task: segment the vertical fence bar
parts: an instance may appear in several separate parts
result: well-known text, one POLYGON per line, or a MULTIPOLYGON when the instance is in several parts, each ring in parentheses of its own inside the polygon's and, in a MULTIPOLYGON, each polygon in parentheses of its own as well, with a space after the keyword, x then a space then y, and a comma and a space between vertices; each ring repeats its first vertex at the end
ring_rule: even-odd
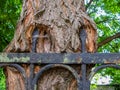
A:
POLYGON ((81 76, 82 82, 82 90, 87 90, 86 87, 85 83, 86 81, 86 65, 84 64, 82 64, 81 68, 82 74, 82 78, 81 76))
MULTIPOLYGON (((81 74, 82 72, 81 81, 81 90, 90 90, 90 83, 87 79, 87 75, 86 72, 87 72, 86 68, 86 64, 82 63, 81 68, 81 74)), ((87 34, 85 30, 83 28, 80 32, 81 45, 81 49, 82 53, 87 53, 86 46, 86 42, 87 34)))
POLYGON ((37 41, 39 34, 39 32, 37 28, 35 28, 32 34, 32 52, 36 52, 36 47, 37 41))
MULTIPOLYGON (((37 28, 35 28, 32 34, 32 53, 35 53, 36 51, 36 46, 39 34, 39 32, 37 28)), ((30 75, 28 81, 28 90, 32 90, 32 86, 33 88, 32 83, 34 76, 34 64, 31 64, 30 62, 30 75)))
POLYGON ((81 67, 82 76, 81 77, 81 86, 82 84, 81 89, 84 90, 90 90, 90 83, 88 79, 87 81, 87 72, 86 74, 87 70, 86 69, 87 65, 86 64, 82 64, 81 67))
POLYGON ((34 64, 30 64, 30 74, 28 82, 29 83, 28 88, 28 90, 32 90, 32 83, 34 76, 34 64))
POLYGON ((86 53, 87 52, 86 49, 86 41, 87 35, 85 30, 83 28, 80 32, 80 34, 81 46, 82 53, 86 53))

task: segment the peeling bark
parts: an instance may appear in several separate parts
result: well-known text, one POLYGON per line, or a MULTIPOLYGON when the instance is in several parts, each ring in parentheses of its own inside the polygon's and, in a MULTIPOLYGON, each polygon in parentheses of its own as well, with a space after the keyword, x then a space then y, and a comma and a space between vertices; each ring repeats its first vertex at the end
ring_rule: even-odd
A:
POLYGON ((24 0, 20 19, 17 26, 14 38, 12 41, 5 50, 7 52, 31 52, 32 33, 36 26, 39 30, 39 38, 37 46, 37 52, 55 52, 59 53, 63 51, 70 52, 81 52, 81 45, 79 35, 81 29, 85 29, 87 33, 86 45, 88 53, 89 52, 94 52, 96 49, 96 27, 95 23, 91 20, 87 14, 86 14, 83 0, 24 0))
MULTIPOLYGON (((31 52, 32 37, 32 33, 36 27, 39 31, 39 38, 37 42, 36 52, 39 53, 53 53, 70 52, 74 53, 81 52, 81 45, 80 32, 82 29, 86 30, 87 34, 86 45, 87 52, 95 52, 97 47, 96 42, 97 35, 96 30, 96 26, 93 20, 92 21, 88 15, 87 15, 85 11, 84 0, 23 0, 23 5, 21 14, 20 19, 18 22, 15 34, 13 39, 9 45, 5 48, 5 52, 31 52)), ((8 85, 8 90, 12 90, 10 89, 12 87, 10 84, 10 79, 12 76, 16 80, 12 80, 11 82, 13 82, 17 80, 17 79, 22 76, 16 74, 16 73, 7 67, 7 74, 9 73, 13 73, 9 75, 8 75, 7 79, 8 85)), ((53 81, 57 79, 58 81, 59 79, 61 80, 56 83, 60 83, 64 81, 60 76, 55 74, 52 71, 51 73, 51 77, 48 78, 51 78, 52 79, 54 75, 56 75, 53 81)), ((76 90, 71 87, 68 89, 69 85, 63 90, 76 90)), ((76 86, 74 79, 72 83, 71 81, 71 84, 73 87, 76 86)), ((49 90, 47 89, 41 89, 38 86, 38 90, 49 90)), ((20 87, 23 87, 23 83, 19 83, 20 87)), ((19 90, 14 87, 12 89, 13 90, 19 90)), ((56 89, 48 89, 51 90, 58 90, 56 89)), ((49 76, 47 75, 44 77, 48 77, 49 76)), ((26 69, 26 71, 28 70, 29 72, 29 69, 26 69)), ((63 89, 62 86, 60 90, 63 89)), ((22 88, 21 88, 21 90, 25 90, 22 88)), ((69 75, 69 74, 70 73, 66 74, 69 75)), ((23 82, 23 81, 24 80, 20 81, 23 82)), ((41 86, 43 84, 42 82, 41 86)))
POLYGON ((18 70, 12 67, 6 67, 5 71, 6 69, 5 73, 7 80, 6 85, 7 83, 6 87, 7 85, 6 89, 9 90, 25 90, 24 85, 25 84, 24 81, 23 77, 21 75, 19 71, 18 73, 18 70))

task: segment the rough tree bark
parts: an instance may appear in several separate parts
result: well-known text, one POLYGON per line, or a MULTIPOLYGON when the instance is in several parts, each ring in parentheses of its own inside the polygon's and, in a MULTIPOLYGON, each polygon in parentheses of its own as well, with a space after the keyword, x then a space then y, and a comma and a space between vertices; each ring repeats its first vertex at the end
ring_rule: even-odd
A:
MULTIPOLYGON (((13 39, 10 44, 6 47, 5 52, 14 52, 18 53, 23 52, 31 52, 32 37, 32 33, 35 29, 36 27, 39 31, 39 38, 37 41, 36 53, 60 53, 64 52, 68 53, 69 52, 74 53, 81 52, 81 47, 80 32, 83 28, 85 30, 87 34, 86 45, 87 52, 95 52, 97 47, 96 44, 97 35, 96 30, 96 26, 93 20, 90 19, 90 18, 85 11, 84 0, 23 0, 23 5, 21 15, 17 25, 15 34, 13 39)), ((43 75, 43 79, 38 82, 39 88, 38 86, 38 90, 62 90, 60 89, 67 90, 75 90, 76 86, 75 82, 73 78, 67 81, 71 81, 69 83, 63 79, 72 77, 69 72, 65 72, 65 70, 63 69, 57 69, 60 71, 56 71, 56 69, 54 70, 49 70, 52 72, 47 72, 47 74, 43 75), (49 82, 53 82, 54 83, 49 83, 49 82), (60 74, 62 73, 63 75, 60 74)), ((24 90, 23 85, 24 87, 24 84, 21 76, 20 73, 15 70, 12 69, 14 68, 7 67, 6 69, 7 83, 7 89, 10 90, 24 90)), ((28 76, 29 78, 29 67, 26 65, 22 65, 25 69, 28 76)), ((38 68, 39 67, 40 70, 40 66, 35 66, 36 72, 38 68)))

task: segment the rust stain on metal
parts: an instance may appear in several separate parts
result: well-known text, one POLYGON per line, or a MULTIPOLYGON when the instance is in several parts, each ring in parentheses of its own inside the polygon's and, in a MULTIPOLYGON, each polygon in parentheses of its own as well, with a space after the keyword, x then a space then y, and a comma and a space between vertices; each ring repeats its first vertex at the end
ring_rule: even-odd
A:
POLYGON ((114 60, 114 62, 112 63, 120 64, 120 60, 114 60))
POLYGON ((68 63, 69 61, 69 59, 65 57, 63 61, 63 63, 68 63))
POLYGON ((109 64, 112 63, 108 60, 104 60, 104 61, 105 64, 109 64))
POLYGON ((77 63, 81 63, 82 62, 82 58, 78 58, 77 61, 77 63))

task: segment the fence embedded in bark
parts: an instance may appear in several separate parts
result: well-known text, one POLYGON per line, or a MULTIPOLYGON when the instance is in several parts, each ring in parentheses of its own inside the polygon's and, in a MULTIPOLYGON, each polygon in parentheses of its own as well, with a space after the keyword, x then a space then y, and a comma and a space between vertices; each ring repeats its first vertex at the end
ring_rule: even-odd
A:
MULTIPOLYGON (((90 84, 91 80, 95 74, 95 73, 101 69, 108 67, 112 67, 118 69, 120 69, 120 66, 117 64, 120 64, 120 54, 118 53, 110 54, 112 53, 86 53, 85 44, 86 35, 85 30, 82 30, 80 35, 82 46, 82 53, 35 53, 36 44, 37 42, 37 38, 36 36, 38 32, 37 33, 37 29, 35 30, 34 31, 33 36, 32 51, 34 52, 28 53, 1 53, 0 56, 0 67, 8 66, 13 67, 15 67, 21 74, 23 78, 26 90, 36 90, 38 86, 37 81, 42 78, 44 77, 42 75, 52 69, 57 68, 63 68, 70 72, 76 81, 77 87, 78 90, 90 90, 90 84), (30 71, 29 78, 26 74, 26 72, 22 66, 24 64, 29 65, 30 67, 30 71), (102 64, 91 71, 88 71, 89 66, 95 65, 96 64, 102 64), (42 66, 40 70, 35 73, 34 65, 38 65, 42 66), (74 64, 75 65, 80 68, 78 69, 74 68, 74 64)), ((60 79, 59 77, 58 81, 60 79)))

